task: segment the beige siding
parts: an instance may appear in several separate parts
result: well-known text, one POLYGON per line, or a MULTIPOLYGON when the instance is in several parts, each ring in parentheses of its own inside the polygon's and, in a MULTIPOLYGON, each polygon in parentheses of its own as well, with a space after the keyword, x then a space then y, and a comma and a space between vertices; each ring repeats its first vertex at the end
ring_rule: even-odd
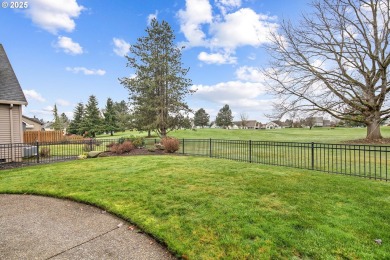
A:
MULTIPOLYGON (((13 143, 15 144, 22 143, 22 119, 21 121, 22 112, 21 111, 22 109, 20 105, 14 105, 11 111, 12 115, 13 127, 13 135, 11 135, 11 130, 10 123, 11 125, 10 112, 10 105, 6 104, 0 104, 0 144, 8 144, 13 143), (13 136, 13 140, 11 140, 11 136, 13 136)), ((0 159, 6 159, 6 161, 20 161, 22 156, 21 148, 14 147, 2 148, 0 152, 0 159)))
POLYGON ((0 104, 0 144, 7 144, 11 143, 10 124, 9 109, 9 105, 7 104, 0 104))
POLYGON ((22 143, 23 134, 22 123, 21 106, 19 105, 14 105, 13 110, 12 108, 13 117, 13 121, 14 139, 14 143, 22 143))
POLYGON ((35 122, 31 120, 26 118, 22 118, 22 122, 24 122, 30 125, 32 125, 35 127, 28 129, 25 130, 27 131, 41 131, 42 129, 42 125, 35 122))

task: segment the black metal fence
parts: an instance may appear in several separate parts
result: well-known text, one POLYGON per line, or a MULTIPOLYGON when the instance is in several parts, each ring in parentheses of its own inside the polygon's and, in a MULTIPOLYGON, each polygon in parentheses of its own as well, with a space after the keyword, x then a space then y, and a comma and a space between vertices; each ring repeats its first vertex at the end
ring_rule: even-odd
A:
POLYGON ((266 164, 293 167, 347 175, 351 175, 388 181, 390 177, 390 146, 357 145, 339 144, 309 143, 283 142, 259 141, 231 140, 201 139, 181 139, 181 153, 191 155, 197 155, 215 158, 221 158, 242 161, 252 163, 266 164))
MULTIPOLYGON (((4 169, 23 166, 56 162, 61 161, 73 160, 87 152, 92 151, 109 151, 110 144, 118 142, 118 139, 83 139, 85 140, 54 142, 17 143, 15 144, 0 144, 0 169, 4 169)), ((145 145, 152 146, 156 140, 152 139, 147 139, 145 145)))
MULTIPOLYGON (((258 141, 234 140, 204 139, 181 139, 179 153, 188 155, 203 156, 214 158, 221 158, 253 163, 276 165, 315 170, 324 172, 351 175, 381 180, 390 180, 390 146, 357 145, 339 144, 309 143, 258 141)), ((91 139, 87 140, 59 142, 55 143, 12 144, 0 144, 0 168, 46 163, 76 159, 80 155, 89 151, 108 151, 111 143, 118 142, 118 139, 91 139)), ((157 139, 146 139, 146 146, 151 147, 160 140, 157 139)))

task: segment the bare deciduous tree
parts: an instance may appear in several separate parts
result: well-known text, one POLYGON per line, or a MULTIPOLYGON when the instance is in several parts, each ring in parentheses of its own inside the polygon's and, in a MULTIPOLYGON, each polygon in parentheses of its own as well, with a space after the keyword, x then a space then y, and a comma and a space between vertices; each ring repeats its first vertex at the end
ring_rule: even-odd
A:
POLYGON ((247 127, 248 121, 248 114, 244 112, 242 112, 241 114, 240 112, 241 126, 243 129, 247 127))
POLYGON ((388 96, 390 89, 389 76, 390 54, 389 40, 390 34, 390 21, 389 0, 315 0, 312 4, 314 13, 304 15, 300 23, 295 25, 287 21, 282 22, 280 29, 280 34, 273 34, 273 43, 268 46, 272 58, 271 67, 263 71, 269 78, 268 84, 270 88, 279 98, 278 109, 281 115, 291 110, 318 111, 327 113, 338 119, 364 123, 367 127, 367 139, 381 139, 380 123, 390 117, 390 106, 388 96))

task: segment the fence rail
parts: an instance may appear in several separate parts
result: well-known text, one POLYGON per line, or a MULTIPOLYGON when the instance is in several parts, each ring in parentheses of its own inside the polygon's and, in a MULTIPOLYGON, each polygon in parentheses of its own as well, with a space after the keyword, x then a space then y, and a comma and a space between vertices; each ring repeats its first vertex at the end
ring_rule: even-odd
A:
POLYGON ((307 143, 283 142, 261 141, 229 140, 207 139, 181 139, 181 153, 191 155, 196 155, 235 160, 254 163, 293 167, 347 175, 351 175, 382 180, 390 181, 390 146, 355 145, 341 144, 307 143))
MULTIPOLYGON (((390 177, 390 146, 355 145, 341 144, 307 143, 261 141, 206 139, 181 139, 179 153, 189 155, 228 159, 252 163, 285 166, 340 174, 351 175, 388 181, 390 177)), ((11 164, 27 165, 75 159, 84 152, 93 150, 100 151, 108 151, 110 143, 119 141, 116 139, 85 139, 81 140, 63 140, 59 142, 43 142, 12 144, 0 144, 0 168, 5 168, 11 164)), ((157 139, 146 139, 146 146, 150 147, 160 141, 157 139)))

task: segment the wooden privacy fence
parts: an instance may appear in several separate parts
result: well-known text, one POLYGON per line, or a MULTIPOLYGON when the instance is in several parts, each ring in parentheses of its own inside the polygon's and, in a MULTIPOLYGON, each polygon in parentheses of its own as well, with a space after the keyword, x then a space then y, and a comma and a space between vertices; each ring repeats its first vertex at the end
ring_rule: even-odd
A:
POLYGON ((25 131, 23 134, 23 141, 24 143, 43 142, 56 142, 61 141, 65 138, 62 131, 25 131))
POLYGON ((63 131, 25 131, 23 134, 23 142, 25 143, 46 142, 58 142, 71 140, 74 141, 79 140, 83 140, 82 136, 73 135, 67 136, 63 134, 63 131))

